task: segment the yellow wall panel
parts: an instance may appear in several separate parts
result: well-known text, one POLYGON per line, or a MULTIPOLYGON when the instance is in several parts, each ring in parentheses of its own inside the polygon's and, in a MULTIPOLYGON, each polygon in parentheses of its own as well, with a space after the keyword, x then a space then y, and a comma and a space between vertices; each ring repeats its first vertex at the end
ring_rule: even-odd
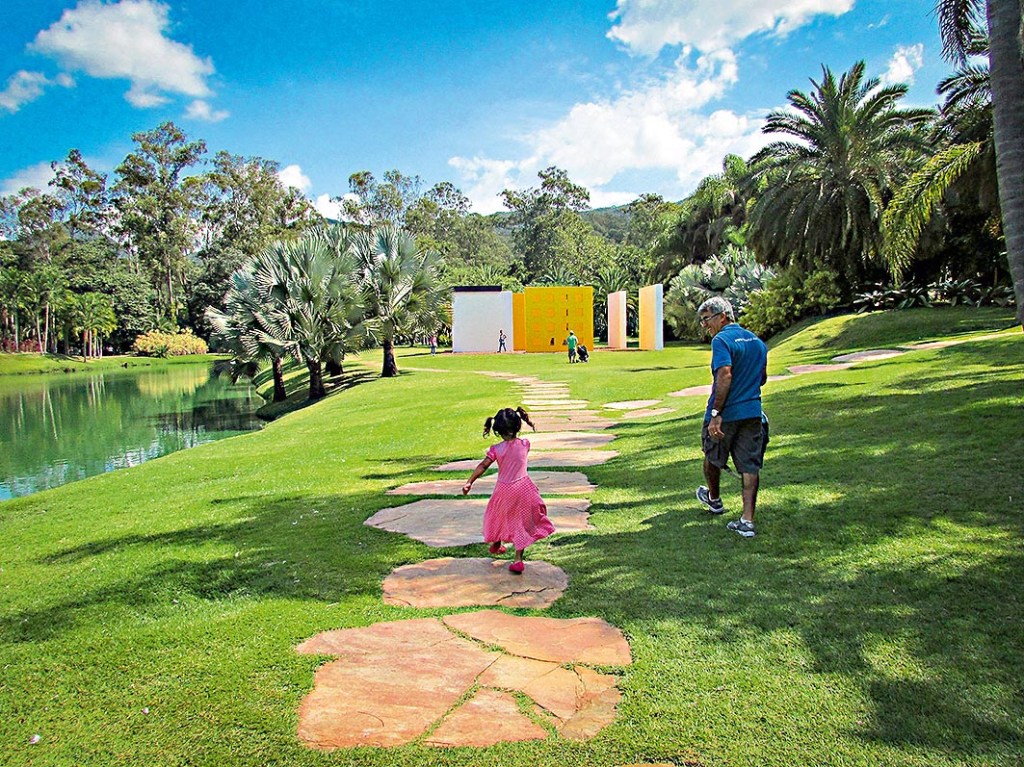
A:
POLYGON ((526 287, 524 295, 525 350, 531 352, 562 352, 567 348, 562 344, 571 329, 582 344, 593 350, 593 287, 580 287, 557 286, 552 287, 526 287))
POLYGON ((513 321, 512 345, 514 351, 526 351, 526 324, 525 301, 525 294, 521 293, 514 293, 512 297, 513 321))

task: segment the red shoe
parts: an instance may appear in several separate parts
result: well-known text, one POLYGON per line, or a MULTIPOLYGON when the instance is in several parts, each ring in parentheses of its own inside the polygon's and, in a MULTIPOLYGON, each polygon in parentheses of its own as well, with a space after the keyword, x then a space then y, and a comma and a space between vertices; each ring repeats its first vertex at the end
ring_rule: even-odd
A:
POLYGON ((504 554, 507 549, 503 546, 501 542, 495 542, 490 544, 489 551, 492 554, 504 554))
POLYGON ((509 566, 509 571, 514 574, 523 574, 525 567, 524 561, 513 561, 509 566))

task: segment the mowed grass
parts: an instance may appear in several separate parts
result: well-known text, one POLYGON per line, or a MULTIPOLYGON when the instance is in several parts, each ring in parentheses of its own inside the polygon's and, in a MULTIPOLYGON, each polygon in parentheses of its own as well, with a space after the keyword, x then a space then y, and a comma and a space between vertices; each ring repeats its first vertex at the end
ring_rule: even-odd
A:
MULTIPOLYGON (((562 567, 571 577, 567 594, 541 614, 557 617, 601 616, 624 631, 632 646, 634 665, 618 670, 623 697, 616 722, 588 742, 553 740, 475 749, 308 750, 296 738, 297 709, 323 659, 294 654, 293 646, 322 630, 455 612, 388 607, 381 602, 381 580, 396 566, 439 556, 485 556, 484 546, 438 550, 361 524, 376 510, 411 500, 383 495, 390 486, 438 476, 429 467, 446 460, 483 455, 482 420, 501 405, 516 404, 511 384, 472 371, 503 370, 568 381, 572 394, 595 402, 654 397, 708 380, 707 346, 675 346, 663 352, 595 353, 590 364, 569 366, 562 355, 454 356, 403 350, 399 379, 368 378, 255 433, 177 453, 148 464, 0 504, 0 743, 0 763, 16 765, 461 765, 610 766, 641 762, 718 765, 1013 765, 1024 755, 1022 501, 1024 337, 1019 333, 768 384, 765 401, 774 429, 762 486, 757 537, 746 541, 724 529, 739 507, 739 484, 725 477, 726 518, 702 514, 692 494, 701 477, 697 441, 703 398, 666 398, 675 415, 616 426, 618 459, 586 471, 594 482, 592 531, 556 536, 527 552, 562 567)), ((879 319, 869 316, 843 322, 843 333, 879 319)), ((379 360, 367 354, 356 365, 375 366, 379 360)))

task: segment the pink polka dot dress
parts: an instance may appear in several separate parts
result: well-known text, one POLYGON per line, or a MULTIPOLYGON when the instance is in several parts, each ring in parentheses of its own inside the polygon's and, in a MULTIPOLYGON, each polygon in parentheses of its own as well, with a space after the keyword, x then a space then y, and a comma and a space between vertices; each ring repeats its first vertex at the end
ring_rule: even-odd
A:
POLYGON ((546 506, 536 486, 527 473, 527 457, 530 447, 529 441, 517 438, 492 445, 487 453, 487 457, 497 462, 499 468, 497 481, 484 515, 483 532, 485 542, 511 542, 516 549, 525 549, 531 544, 556 532, 547 515, 546 506))

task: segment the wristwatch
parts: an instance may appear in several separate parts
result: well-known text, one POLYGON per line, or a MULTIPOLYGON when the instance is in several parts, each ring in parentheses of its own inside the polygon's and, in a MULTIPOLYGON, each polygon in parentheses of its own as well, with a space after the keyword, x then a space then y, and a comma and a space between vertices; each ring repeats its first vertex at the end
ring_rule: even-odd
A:
POLYGON ((713 418, 717 417, 720 415, 720 411, 716 409, 712 408, 710 412, 710 417, 713 418))

